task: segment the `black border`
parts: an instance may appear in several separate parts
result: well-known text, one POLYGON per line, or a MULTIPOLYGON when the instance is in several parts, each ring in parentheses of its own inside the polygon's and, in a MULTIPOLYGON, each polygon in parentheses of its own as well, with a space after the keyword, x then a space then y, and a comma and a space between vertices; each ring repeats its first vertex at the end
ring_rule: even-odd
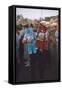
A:
POLYGON ((60 70, 61 66, 60 57, 60 51, 61 53, 60 48, 61 50, 60 45, 61 45, 60 40, 60 32, 59 35, 59 61, 58 74, 58 80, 47 80, 39 81, 35 81, 21 82, 16 82, 16 64, 15 60, 16 54, 15 50, 16 40, 16 31, 15 33, 16 29, 15 31, 16 27, 16 8, 22 8, 35 9, 41 9, 54 10, 58 10, 59 12, 59 24, 58 22, 59 26, 59 30, 61 33, 60 27, 61 27, 60 23, 61 24, 60 20, 61 18, 61 8, 51 7, 45 7, 41 6, 43 7, 37 6, 31 6, 17 5, 13 5, 13 11, 14 9, 13 14, 13 26, 14 24, 13 29, 13 47, 14 51, 13 49, 14 53, 14 57, 13 55, 14 59, 13 57, 14 64, 13 68, 14 72, 13 70, 14 74, 13 72, 14 83, 12 84, 27 84, 40 83, 45 83, 56 82, 60 82, 61 80, 61 74, 60 76, 61 72, 60 70), (14 37, 15 37, 15 38, 14 39, 14 37))

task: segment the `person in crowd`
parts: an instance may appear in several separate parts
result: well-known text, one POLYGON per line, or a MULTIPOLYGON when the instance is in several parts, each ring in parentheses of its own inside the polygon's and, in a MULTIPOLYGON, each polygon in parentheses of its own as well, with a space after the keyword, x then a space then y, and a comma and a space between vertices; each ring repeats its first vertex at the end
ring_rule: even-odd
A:
POLYGON ((37 34, 36 45, 38 49, 37 52, 37 56, 36 54, 37 58, 37 60, 38 66, 37 64, 38 73, 38 77, 36 77, 40 80, 43 80, 44 79, 46 74, 44 74, 46 70, 48 62, 48 30, 46 26, 41 23, 40 23, 37 30, 37 34))
POLYGON ((48 42, 47 37, 47 29, 44 25, 40 23, 40 24, 37 31, 37 36, 36 45, 39 50, 39 51, 43 52, 44 48, 45 50, 48 42))
POLYGON ((16 29, 16 59, 18 63, 20 61, 19 52, 19 29, 16 29))
POLYGON ((22 41, 24 36, 24 27, 23 29, 24 25, 23 27, 19 27, 19 24, 18 27, 16 31, 16 79, 18 80, 25 81, 23 80, 28 80, 28 75, 25 74, 27 74, 27 70, 26 70, 25 66, 24 62, 25 64, 24 57, 24 45, 22 41), (21 78, 20 76, 21 74, 21 78))
POLYGON ((49 66, 50 64, 50 72, 51 76, 50 74, 50 79, 57 79, 58 75, 57 73, 58 71, 58 58, 57 54, 56 41, 56 33, 57 35, 56 31, 56 27, 54 23, 51 25, 50 26, 49 37, 48 42, 49 40, 49 46, 48 44, 49 52, 50 59, 49 62, 50 60, 49 66))
POLYGON ((20 30, 19 34, 20 32, 19 37, 19 50, 20 60, 23 61, 24 49, 24 44, 22 42, 24 34, 24 29, 22 28, 20 28, 20 30))
POLYGON ((58 48, 58 44, 59 34, 58 25, 54 27, 56 27, 55 33, 56 43, 57 50, 58 48))
POLYGON ((18 53, 17 56, 18 57, 17 61, 19 61, 19 63, 22 58, 23 54, 23 49, 24 51, 23 47, 22 40, 24 32, 24 30, 22 29, 23 28, 18 25, 16 31, 16 52, 18 53))
POLYGON ((59 41, 59 32, 58 23, 55 27, 55 33, 56 45, 56 63, 55 61, 56 65, 55 64, 56 68, 56 74, 55 72, 56 75, 57 80, 58 78, 58 59, 60 55, 59 54, 59 43, 58 45, 59 41))
POLYGON ((24 58, 26 62, 25 61, 26 65, 24 66, 29 67, 30 67, 30 62, 31 58, 30 57, 31 55, 36 53, 35 40, 35 32, 34 34, 32 24, 28 25, 30 24, 26 25, 24 32, 24 34, 23 41, 22 41, 24 44, 24 58))

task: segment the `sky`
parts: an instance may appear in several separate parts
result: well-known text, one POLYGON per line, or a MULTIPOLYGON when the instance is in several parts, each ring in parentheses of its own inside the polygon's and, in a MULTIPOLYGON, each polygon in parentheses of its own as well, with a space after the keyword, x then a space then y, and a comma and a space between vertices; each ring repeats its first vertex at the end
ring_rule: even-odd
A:
POLYGON ((16 16, 19 15, 21 15, 22 14, 24 18, 28 18, 33 20, 34 19, 39 19, 40 17, 43 18, 49 16, 54 16, 58 15, 58 10, 53 10, 41 9, 33 9, 21 8, 16 8, 16 16))

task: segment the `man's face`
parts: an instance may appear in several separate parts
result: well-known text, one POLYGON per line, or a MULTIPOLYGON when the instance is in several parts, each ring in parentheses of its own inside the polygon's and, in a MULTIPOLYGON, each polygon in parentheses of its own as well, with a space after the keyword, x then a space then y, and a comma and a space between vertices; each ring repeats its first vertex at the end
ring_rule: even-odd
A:
POLYGON ((43 30, 40 31, 43 33, 43 30))

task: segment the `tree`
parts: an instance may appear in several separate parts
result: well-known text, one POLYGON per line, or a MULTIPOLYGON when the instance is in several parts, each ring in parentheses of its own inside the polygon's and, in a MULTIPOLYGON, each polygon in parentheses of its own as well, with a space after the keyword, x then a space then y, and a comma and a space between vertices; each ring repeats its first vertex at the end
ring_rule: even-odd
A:
POLYGON ((19 19, 23 19, 23 15, 17 15, 17 17, 15 18, 19 19))

